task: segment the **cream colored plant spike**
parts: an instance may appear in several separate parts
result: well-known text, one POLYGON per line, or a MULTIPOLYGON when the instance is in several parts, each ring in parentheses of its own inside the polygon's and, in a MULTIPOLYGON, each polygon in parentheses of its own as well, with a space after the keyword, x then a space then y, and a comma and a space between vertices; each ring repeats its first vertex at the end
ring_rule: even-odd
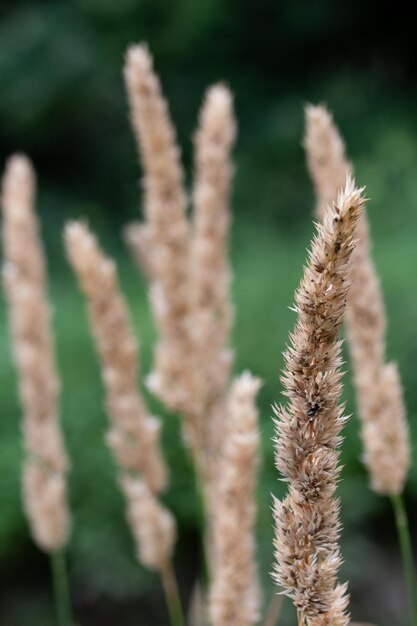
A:
POLYGON ((233 318, 229 292, 230 272, 227 255, 230 216, 228 203, 232 171, 230 155, 235 135, 232 95, 224 85, 216 85, 208 90, 200 115, 199 127, 195 137, 195 176, 193 198, 194 211, 191 225, 186 218, 182 171, 174 131, 149 52, 144 44, 130 47, 126 56, 125 76, 133 126, 144 171, 144 224, 133 223, 125 230, 125 236, 139 265, 150 281, 152 308, 159 336, 154 369, 148 379, 149 388, 160 397, 170 409, 180 412, 183 418, 185 440, 191 448, 203 482, 210 481, 209 459, 217 458, 227 392, 233 356, 228 339, 233 318))
POLYGON ((194 140, 195 155, 192 230, 190 265, 190 307, 189 330, 194 348, 194 370, 197 374, 195 386, 199 425, 208 457, 216 463, 223 439, 227 393, 230 383, 230 375, 233 362, 233 353, 230 343, 230 333, 233 322, 233 310, 230 294, 231 272, 228 255, 231 216, 229 205, 229 198, 233 169, 230 157, 236 134, 232 95, 224 85, 218 84, 208 89, 200 114, 199 124, 194 140))
POLYGON ((159 445, 160 424, 157 418, 150 416, 143 397, 138 388, 139 363, 138 358, 138 346, 131 324, 126 304, 120 292, 118 284, 115 264, 100 249, 96 239, 85 224, 80 222, 73 222, 68 224, 65 230, 65 240, 67 252, 87 301, 92 331, 100 359, 103 380, 105 385, 107 407, 112 426, 108 435, 108 441, 120 469, 125 472, 135 472, 144 476, 152 491, 159 492, 167 485, 167 471, 159 445))
MULTIPOLYGON (((359 223, 357 232, 358 242, 353 256, 352 275, 352 285, 349 293, 346 317, 347 336, 351 355, 359 416, 361 420, 365 462, 369 471, 372 486, 375 491, 387 495, 402 493, 410 465, 410 442, 402 389, 397 364, 386 362, 385 349, 386 320, 381 287, 371 255, 371 243, 367 218, 365 212, 359 223)), ((306 108, 306 135, 305 142, 308 166, 315 186, 317 198, 317 215, 321 217, 323 207, 336 198, 345 177, 352 169, 346 158, 344 144, 329 112, 322 106, 306 108)))
POLYGON ((34 540, 45 551, 52 552, 62 548, 67 542, 70 529, 70 516, 68 508, 66 490, 66 477, 68 462, 59 425, 59 384, 55 361, 47 292, 45 261, 35 209, 35 174, 29 159, 21 154, 9 158, 3 180, 2 194, 4 267, 3 275, 9 310, 9 322, 15 363, 18 371, 20 397, 24 415, 23 426, 24 443, 26 453, 23 472, 23 498, 24 506, 34 540))
POLYGON ((120 477, 120 484, 126 500, 128 521, 137 546, 137 558, 145 567, 163 572, 167 565, 172 559, 176 538, 176 525, 175 520, 169 510, 160 503, 149 488, 148 484, 144 481, 123 473, 120 477))
POLYGON ((183 410, 188 401, 187 392, 183 383, 183 365, 187 359, 190 347, 186 329, 186 317, 188 310, 189 242, 189 227, 186 216, 187 199, 184 189, 180 153, 176 143, 175 131, 170 119, 167 104, 162 94, 159 81, 153 69, 152 59, 145 45, 136 45, 128 49, 124 73, 130 107, 131 121, 143 165, 144 210, 146 225, 142 230, 140 241, 147 241, 141 249, 141 255, 152 276, 150 291, 153 314, 159 337, 156 347, 154 369, 148 380, 150 389, 173 411, 183 410))
POLYGON ((311 626, 347 626, 350 620, 347 612, 348 598, 345 585, 339 585, 337 579, 341 558, 338 540, 340 531, 339 504, 335 491, 340 473, 339 456, 341 433, 345 420, 340 402, 341 386, 341 360, 339 332, 343 319, 349 283, 351 257, 355 246, 355 230, 364 206, 362 190, 356 188, 353 181, 349 178, 335 205, 329 206, 325 213, 323 225, 318 225, 302 280, 295 296, 296 326, 290 337, 290 345, 285 354, 285 367, 282 378, 285 394, 289 398, 287 406, 276 407, 276 466, 289 485, 288 493, 282 501, 274 500, 275 529, 275 581, 293 601, 299 613, 299 622, 311 626))
POLYGON ((126 499, 128 520, 137 545, 138 558, 145 566, 161 570, 171 557, 176 535, 175 524, 171 514, 157 500, 155 495, 167 485, 167 470, 159 444, 160 422, 154 417, 150 416, 143 397, 138 389, 138 347, 130 321, 127 308, 119 289, 115 264, 101 251, 95 238, 86 225, 80 222, 74 222, 67 225, 65 232, 65 239, 68 256, 87 300, 92 331, 100 359, 106 392, 108 413, 112 424, 108 438, 120 475, 119 482, 126 499))
POLYGON ((352 173, 352 166, 346 158, 344 143, 338 132, 331 115, 324 106, 307 105, 305 110, 306 126, 304 145, 306 151, 307 163, 311 178, 313 182, 316 194, 316 216, 321 220, 327 207, 336 201, 338 194, 344 187, 347 175, 352 173))
POLYGON ((215 508, 213 512, 213 570, 211 587, 209 597, 209 611, 211 626, 253 626, 258 622, 260 615, 260 593, 256 560, 255 530, 256 516, 256 488, 259 459, 259 438, 258 415, 256 407, 256 396, 261 384, 260 380, 246 372, 236 378, 231 388, 228 407, 229 415, 228 430, 224 433, 225 445, 219 468, 215 508))

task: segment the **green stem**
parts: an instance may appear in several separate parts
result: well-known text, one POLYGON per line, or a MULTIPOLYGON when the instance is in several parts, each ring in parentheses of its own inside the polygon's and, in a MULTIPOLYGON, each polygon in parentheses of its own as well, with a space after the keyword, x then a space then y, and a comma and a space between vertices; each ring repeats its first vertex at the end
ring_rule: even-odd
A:
POLYGON ((72 626, 72 617, 71 613, 69 589, 65 555, 62 550, 58 550, 50 554, 55 602, 58 626, 72 626))
POLYGON ((198 455, 195 450, 189 452, 189 461, 192 467, 192 472, 197 503, 197 508, 198 524, 201 531, 200 557, 202 570, 201 575, 202 581, 207 587, 209 579, 209 567, 208 548, 209 538, 208 534, 209 530, 209 525, 208 523, 209 517, 207 513, 208 508, 206 500, 207 496, 204 484, 204 472, 198 455))
POLYGON ((167 562, 161 573, 162 582, 169 614, 171 626, 185 626, 185 621, 181 602, 175 572, 171 562, 167 562))
POLYGON ((285 596, 275 593, 272 597, 268 606, 265 619, 262 624, 262 626, 276 626, 280 617, 281 611, 285 596))
POLYGON ((407 514, 402 495, 393 495, 391 498, 396 524, 402 559, 409 601, 410 622, 412 626, 417 626, 417 581, 414 564, 407 514))

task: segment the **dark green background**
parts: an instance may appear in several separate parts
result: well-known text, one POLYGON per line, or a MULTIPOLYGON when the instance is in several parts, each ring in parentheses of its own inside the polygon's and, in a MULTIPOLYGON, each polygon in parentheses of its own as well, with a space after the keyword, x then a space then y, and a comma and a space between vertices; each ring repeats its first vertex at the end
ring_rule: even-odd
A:
MULTIPOLYGON (((270 595, 271 541, 270 492, 283 493, 272 464, 270 402, 280 399, 279 371, 282 365, 281 353, 295 318, 288 308, 299 280, 312 228, 313 194, 304 163, 302 144, 304 102, 326 102, 334 113, 347 142, 360 184, 367 184, 375 257, 385 294, 389 321, 388 356, 399 360, 414 441, 417 437, 417 336, 417 123, 413 20, 402 11, 400 2, 385 12, 371 1, 345 3, 328 0, 90 0, 27 2, 2 0, 0 7, 0 162, 17 149, 26 151, 34 161, 39 175, 39 213, 48 254, 59 367, 62 378, 62 418, 72 462, 70 481, 74 526, 69 552, 72 593, 78 621, 83 626, 124 626, 167 623, 158 580, 136 564, 113 466, 103 440, 106 427, 102 389, 82 300, 65 259, 60 235, 66 219, 85 215, 108 251, 117 257, 123 284, 141 340, 143 371, 150 371, 153 335, 144 282, 138 277, 120 240, 122 225, 139 214, 138 169, 134 144, 130 133, 121 71, 125 49, 130 42, 148 41, 175 119, 188 176, 192 168, 192 135, 205 88, 215 80, 226 80, 235 94, 240 136, 234 158, 237 168, 233 199, 234 225, 231 250, 235 272, 236 325, 234 335, 238 371, 248 367, 265 380, 260 397, 263 443, 263 463, 259 494, 259 540, 266 601, 270 595)), ((345 431, 343 480, 341 485, 344 563, 342 577, 350 580, 353 617, 386 626, 407 624, 405 600, 389 503, 373 494, 367 486, 347 363, 346 396, 352 417, 345 431)), ((20 413, 7 333, 4 297, 0 300, 0 624, 6 626, 52 626, 54 619, 47 559, 32 545, 21 510, 19 476, 22 457, 19 429, 20 413)), ((178 518, 181 536, 176 554, 183 594, 187 596, 198 565, 198 525, 191 477, 178 434, 177 417, 164 415, 164 444, 172 471, 171 487, 165 499, 178 518)), ((413 528, 417 528, 417 472, 413 468, 406 493, 413 528)), ((296 622, 288 605, 282 623, 289 626, 296 622)), ((153 410, 163 415, 162 408, 150 399, 153 410)))

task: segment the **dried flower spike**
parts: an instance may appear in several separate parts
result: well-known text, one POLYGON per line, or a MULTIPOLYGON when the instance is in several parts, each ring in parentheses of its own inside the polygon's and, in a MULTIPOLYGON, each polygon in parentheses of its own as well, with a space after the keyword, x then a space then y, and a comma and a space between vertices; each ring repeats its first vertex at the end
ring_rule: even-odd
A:
POLYGON ((185 320, 188 310, 189 229, 186 216, 186 197, 183 184, 183 173, 180 162, 180 153, 176 143, 174 127, 170 121, 168 107, 162 94, 158 78, 154 72, 151 55, 145 45, 135 45, 128 49, 125 67, 125 78, 130 107, 132 126, 136 139, 143 166, 144 176, 143 184, 145 193, 144 210, 146 221, 146 244, 140 247, 139 256, 145 259, 146 267, 152 268, 150 294, 154 317, 159 335, 159 340, 156 349, 154 370, 148 380, 150 389, 172 410, 181 410, 188 404, 183 383, 183 366, 189 353, 189 346, 185 325, 185 320))
MULTIPOLYGON (((402 493, 410 464, 410 441, 400 380, 396 364, 386 364, 385 343, 386 323, 384 305, 379 281, 371 255, 371 243, 367 218, 365 212, 358 223, 357 234, 358 242, 352 258, 351 288, 349 292, 346 316, 347 333, 352 362, 357 398, 358 411, 362 424, 362 437, 365 451, 364 460, 369 470, 372 489, 387 496, 402 493)), ((322 213, 322 206, 335 200, 345 177, 353 169, 346 158, 344 144, 329 112, 322 106, 309 106, 306 110, 306 140, 307 160, 316 191, 318 218, 322 213)))
POLYGON ((259 448, 258 413, 256 407, 256 396, 260 386, 260 380, 245 372, 235 380, 230 391, 228 429, 225 438, 225 447, 221 459, 216 492, 216 505, 213 514, 213 579, 209 602, 210 617, 212 626, 252 626, 259 621, 260 606, 259 589, 255 554, 256 488, 259 448))
POLYGON ((308 167, 315 189, 317 201, 316 206, 316 214, 319 219, 323 218, 326 207, 336 201, 338 194, 344 187, 347 175, 352 173, 351 164, 346 160, 344 143, 334 123, 332 116, 324 106, 307 105, 305 109, 306 125, 306 132, 304 142, 308 167))
POLYGON ((216 458, 223 438, 224 408, 233 359, 233 352, 230 346, 230 332, 233 320, 233 310, 230 298, 231 273, 228 257, 228 244, 230 225, 229 195, 233 171, 230 156, 236 133, 232 95, 224 85, 218 84, 208 89, 200 114, 199 126, 195 136, 195 177, 193 199, 193 215, 190 266, 190 306, 189 331, 194 349, 194 366, 195 378, 193 388, 196 396, 194 402, 197 409, 198 428, 202 431, 205 448, 209 457, 216 458))
POLYGON ((216 459, 220 448, 223 411, 233 357, 229 344, 229 334, 233 316, 229 295, 230 273, 227 256, 227 243, 230 220, 228 201, 233 170, 229 155, 236 135, 231 94, 224 85, 216 85, 209 89, 200 116, 200 121, 195 140, 194 218, 190 229, 186 214, 186 198, 183 187, 183 175, 173 127, 147 47, 139 44, 128 49, 125 70, 125 77, 130 106, 132 125, 136 137, 144 171, 144 224, 133 223, 124 233, 137 261, 149 280, 153 313, 159 335, 154 369, 147 381, 149 387, 170 409, 182 413, 185 440, 192 450, 195 462, 203 482, 209 481, 211 459, 216 459))
POLYGON ((108 442, 114 454, 119 468, 126 472, 137 472, 143 476, 154 492, 160 491, 166 486, 167 472, 159 444, 160 422, 155 418, 150 416, 144 400, 138 389, 138 346, 131 324, 126 304, 121 296, 118 284, 115 265, 100 249, 95 238, 84 223, 74 221, 66 226, 65 239, 68 255, 87 300, 92 330, 101 362, 103 380, 106 388, 108 414, 113 423, 108 436, 108 442))
POLYGON ((39 229, 34 207, 35 199, 35 175, 30 161, 22 154, 9 158, 4 176, 2 193, 4 266, 3 275, 9 309, 9 319, 15 363, 18 371, 21 402, 24 414, 23 430, 26 453, 23 475, 23 494, 24 506, 34 540, 45 551, 54 552, 66 545, 69 535, 70 521, 66 493, 66 476, 68 464, 58 420, 58 405, 59 385, 54 355, 47 291, 45 261, 39 235, 39 229))
POLYGON ((348 624, 346 586, 336 584, 341 558, 338 542, 340 530, 339 503, 334 494, 340 473, 339 458, 340 435, 345 419, 339 400, 341 392, 341 359, 338 335, 343 319, 349 283, 350 262, 355 243, 355 230, 364 206, 362 190, 356 188, 352 179, 348 178, 345 188, 334 205, 326 210, 323 225, 318 225, 302 280, 295 296, 295 307, 298 317, 294 332, 290 335, 291 344, 285 354, 285 368, 282 381, 289 400, 287 406, 276 407, 276 466, 289 485, 288 493, 282 502, 275 500, 274 511, 276 529, 275 544, 275 580, 293 600, 299 612, 299 622, 313 626, 344 626, 348 624))
POLYGON ((171 560, 176 539, 176 527, 175 520, 170 512, 158 501, 149 488, 146 482, 125 474, 120 476, 120 484, 127 503, 127 515, 132 532, 136 542, 138 560, 146 567, 162 572, 171 560))
POLYGON ((120 473, 120 484, 127 502, 127 516, 137 545, 138 557, 145 566, 160 570, 170 560, 175 539, 175 522, 170 513, 157 501, 155 494, 166 486, 167 472, 159 444, 160 423, 156 418, 150 417, 144 400, 137 387, 138 367, 138 348, 130 322, 126 305, 120 293, 114 263, 104 255, 85 223, 74 222, 66 225, 65 238, 68 255, 87 299, 92 329, 101 362, 103 379, 106 387, 107 405, 112 424, 108 439, 120 473))

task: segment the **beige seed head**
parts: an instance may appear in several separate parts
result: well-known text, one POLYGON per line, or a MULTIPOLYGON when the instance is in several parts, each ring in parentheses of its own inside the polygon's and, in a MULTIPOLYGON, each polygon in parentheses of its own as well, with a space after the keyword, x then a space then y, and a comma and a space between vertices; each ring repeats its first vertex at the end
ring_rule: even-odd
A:
POLYGON ((49 552, 62 548, 67 543, 70 526, 70 517, 67 503, 65 478, 68 464, 58 420, 58 405, 59 385, 55 361, 47 292, 45 260, 40 238, 35 208, 35 174, 29 160, 24 155, 15 155, 9 159, 3 179, 2 193, 4 266, 3 275, 9 310, 9 321, 14 357, 18 373, 21 402, 24 414, 23 429, 26 456, 23 473, 23 501, 33 537, 39 547, 49 552))
POLYGON ((142 475, 153 491, 157 492, 164 488, 167 478, 166 468, 159 445, 160 424, 156 418, 150 417, 144 400, 138 389, 138 346, 131 324, 126 304, 120 292, 114 263, 102 253, 95 238, 84 223, 72 222, 66 226, 65 239, 68 255, 87 300, 92 330, 100 358, 103 378, 106 389, 107 408, 112 424, 108 437, 108 441, 120 470, 124 472, 137 472, 142 475))
POLYGON ((230 332, 233 320, 233 310, 230 297, 231 273, 228 256, 228 243, 230 227, 229 195, 233 172, 230 153, 235 139, 236 131, 232 95, 224 85, 219 84, 208 89, 200 114, 199 126, 195 136, 195 175, 193 199, 193 215, 190 268, 190 307, 189 330, 194 348, 195 362, 193 370, 196 374, 193 387, 196 398, 194 403, 199 409, 199 421, 208 455, 215 458, 219 451, 222 434, 225 395, 230 382, 230 372, 233 360, 233 354, 230 344, 230 332))
POLYGON ((323 225, 318 225, 302 280, 295 296, 295 307, 298 317, 294 331, 290 336, 290 345, 285 354, 285 368, 282 381, 288 401, 287 406, 276 407, 276 464, 283 477, 289 484, 288 493, 282 502, 274 501, 275 529, 275 580, 292 599, 308 625, 337 624, 348 625, 346 588, 337 584, 337 575, 341 560, 338 538, 340 530, 339 505, 335 492, 340 471, 339 460, 340 435, 345 419, 339 400, 341 392, 341 359, 338 335, 343 319, 349 284, 350 261, 355 244, 355 229, 364 207, 363 190, 356 188, 352 179, 348 178, 344 189, 333 206, 326 209, 323 225))
POLYGON ((157 500, 155 494, 166 485, 167 473, 159 442, 160 422, 149 414, 144 400, 138 389, 138 348, 130 322, 127 307, 123 299, 118 285, 115 265, 99 248, 97 241, 84 223, 74 222, 67 225, 65 232, 65 239, 68 255, 87 300, 92 330, 102 367, 102 374, 106 390, 108 412, 112 425, 107 439, 119 469, 119 482, 126 501, 128 521, 137 546, 137 558, 146 567, 161 571, 171 558, 176 536, 175 521, 169 511, 157 500))
POLYGON ((233 170, 229 155, 236 135, 231 94, 224 85, 217 85, 208 90, 195 139, 194 217, 190 228, 186 215, 186 198, 183 186, 183 176, 174 129, 148 49, 143 45, 130 47, 126 56, 125 77, 131 112, 132 127, 136 137, 144 174, 144 224, 131 224, 125 234, 137 262, 149 278, 152 309, 159 337, 154 368, 147 380, 147 386, 172 410, 182 414, 185 440, 190 447, 204 481, 209 480, 211 459, 216 459, 220 445, 225 403, 233 356, 229 343, 229 335, 233 317, 229 294, 230 274, 227 253, 230 218, 229 193, 233 170))
MULTIPOLYGON (((368 221, 365 212, 358 224, 357 233, 358 243, 353 255, 351 283, 346 314, 346 325, 356 390, 358 411, 362 426, 361 432, 364 448, 364 460, 370 474, 372 489, 386 495, 398 494, 403 490, 410 464, 410 441, 401 386, 397 370, 395 365, 386 364, 385 349, 386 322, 383 298, 380 283, 372 258, 368 221)), ((346 158, 344 144, 330 114, 322 107, 310 107, 306 108, 306 140, 307 160, 316 191, 319 218, 323 205, 336 199, 344 177, 353 169, 346 158)))
POLYGON ((143 236, 130 242, 137 247, 137 255, 152 271, 150 294, 154 317, 159 335, 159 340, 156 347, 154 371, 149 378, 149 387, 172 410, 182 410, 188 401, 183 382, 183 366, 189 353, 189 344, 186 337, 185 319, 188 309, 188 293, 187 289, 189 250, 189 231, 186 215, 186 197, 183 184, 183 174, 174 128, 171 122, 167 104, 162 94, 159 80, 154 71, 151 55, 145 45, 135 45, 128 49, 124 73, 130 108, 132 125, 144 171, 143 187, 145 192, 144 205, 146 241, 145 246, 143 236))
POLYGON ((213 561, 212 584, 209 600, 209 610, 212 626, 253 626, 259 620, 260 606, 259 587, 255 551, 256 489, 259 449, 258 413, 256 407, 256 396, 260 386, 260 380, 246 372, 235 380, 231 388, 228 407, 229 413, 228 429, 225 435, 225 447, 221 459, 216 492, 216 505, 213 514, 213 561))
POLYGON ((346 160, 344 143, 335 125, 331 113, 323 106, 307 105, 305 109, 306 125, 306 132, 304 142, 307 158, 307 164, 315 188, 317 201, 316 208, 316 216, 322 220, 326 207, 336 201, 338 194, 344 187, 347 175, 352 173, 351 164, 346 160))
POLYGON ((65 546, 68 540, 69 532, 69 516, 66 501, 66 488, 65 477, 62 472, 54 472, 47 465, 43 465, 39 460, 33 460, 29 458, 24 462, 23 477, 23 496, 25 512, 29 520, 34 541, 46 552, 53 552, 65 546))
POLYGON ((123 474, 120 478, 121 487, 126 499, 129 523, 136 542, 138 559, 142 564, 151 569, 162 571, 167 564, 171 560, 176 538, 176 526, 174 518, 168 510, 160 504, 144 481, 123 474))

